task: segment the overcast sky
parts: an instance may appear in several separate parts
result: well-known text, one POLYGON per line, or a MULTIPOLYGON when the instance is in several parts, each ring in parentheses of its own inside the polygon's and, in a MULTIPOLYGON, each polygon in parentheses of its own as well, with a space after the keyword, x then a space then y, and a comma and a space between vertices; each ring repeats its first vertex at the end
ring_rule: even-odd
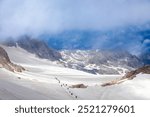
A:
POLYGON ((131 25, 137 25, 145 23, 150 21, 150 0, 0 0, 0 37, 3 38, 11 36, 16 37, 21 35, 28 34, 37 36, 46 33, 56 33, 67 30, 107 30, 122 26, 131 25))

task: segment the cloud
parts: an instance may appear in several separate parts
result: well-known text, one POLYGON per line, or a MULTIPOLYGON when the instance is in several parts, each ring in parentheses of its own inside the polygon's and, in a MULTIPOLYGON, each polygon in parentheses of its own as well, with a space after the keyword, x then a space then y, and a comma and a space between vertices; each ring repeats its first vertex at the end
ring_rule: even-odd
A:
POLYGON ((150 39, 145 39, 143 43, 143 44, 148 45, 146 44, 150 44, 150 39))
POLYGON ((62 31, 69 30, 109 30, 121 26, 142 24, 150 21, 150 17, 149 13, 150 9, 150 0, 0 0, 0 38, 13 37, 17 37, 26 34, 36 36, 46 33, 58 33, 62 31))

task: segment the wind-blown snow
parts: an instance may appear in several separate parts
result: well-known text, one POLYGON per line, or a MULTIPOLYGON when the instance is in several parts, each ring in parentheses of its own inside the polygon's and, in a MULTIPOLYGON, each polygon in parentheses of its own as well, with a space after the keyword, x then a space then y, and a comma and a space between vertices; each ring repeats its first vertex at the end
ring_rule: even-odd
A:
POLYGON ((149 94, 150 86, 150 75, 146 74, 139 74, 135 79, 127 81, 121 84, 105 87, 101 87, 101 84, 105 83, 105 82, 113 80, 117 78, 121 78, 121 76, 119 75, 94 75, 84 72, 67 68, 65 68, 60 64, 56 62, 51 62, 45 59, 40 59, 24 50, 18 47, 7 47, 3 46, 3 48, 7 51, 9 56, 12 61, 25 67, 26 71, 22 73, 13 73, 6 70, 2 68, 0 68, 0 99, 150 99, 150 92, 149 94), (83 84, 89 87, 86 88, 70 88, 70 86, 75 85, 77 84, 83 84))

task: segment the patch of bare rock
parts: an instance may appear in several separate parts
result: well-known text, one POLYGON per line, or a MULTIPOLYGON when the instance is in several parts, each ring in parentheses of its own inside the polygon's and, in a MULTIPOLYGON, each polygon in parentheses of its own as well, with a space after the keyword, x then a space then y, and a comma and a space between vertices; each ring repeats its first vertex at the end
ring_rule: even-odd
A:
POLYGON ((87 86, 83 84, 78 84, 70 86, 70 88, 87 88, 87 86))

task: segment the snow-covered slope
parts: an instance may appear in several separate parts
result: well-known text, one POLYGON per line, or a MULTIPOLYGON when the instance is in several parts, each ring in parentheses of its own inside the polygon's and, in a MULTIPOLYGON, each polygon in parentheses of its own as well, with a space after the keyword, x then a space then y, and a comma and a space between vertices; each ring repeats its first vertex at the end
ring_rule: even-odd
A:
POLYGON ((119 84, 106 87, 101 87, 98 85, 89 87, 85 89, 77 90, 79 89, 73 89, 74 94, 80 96, 81 99, 102 99, 106 100, 107 99, 112 100, 123 99, 128 100, 145 99, 145 100, 148 99, 149 101, 150 97, 150 91, 149 93, 150 87, 150 75, 148 74, 139 74, 135 79, 126 81, 126 82, 119 84))
POLYGON ((102 87, 101 84, 116 79, 123 77, 119 75, 96 75, 90 74, 85 72, 67 68, 64 68, 62 65, 55 62, 50 62, 50 61, 37 58, 36 57, 35 55, 29 53, 21 48, 17 47, 9 47, 3 46, 3 47, 7 52, 11 60, 12 61, 22 66, 27 70, 22 73, 14 73, 6 70, 2 68, 0 68, 0 99, 150 99, 150 95, 149 91, 150 87, 148 84, 150 84, 150 78, 149 80, 150 75, 145 74, 141 74, 137 76, 138 77, 134 79, 123 83, 118 85, 115 85, 107 87, 102 87), (76 85, 77 84, 83 84, 87 86, 87 88, 71 88, 72 85, 76 85))

